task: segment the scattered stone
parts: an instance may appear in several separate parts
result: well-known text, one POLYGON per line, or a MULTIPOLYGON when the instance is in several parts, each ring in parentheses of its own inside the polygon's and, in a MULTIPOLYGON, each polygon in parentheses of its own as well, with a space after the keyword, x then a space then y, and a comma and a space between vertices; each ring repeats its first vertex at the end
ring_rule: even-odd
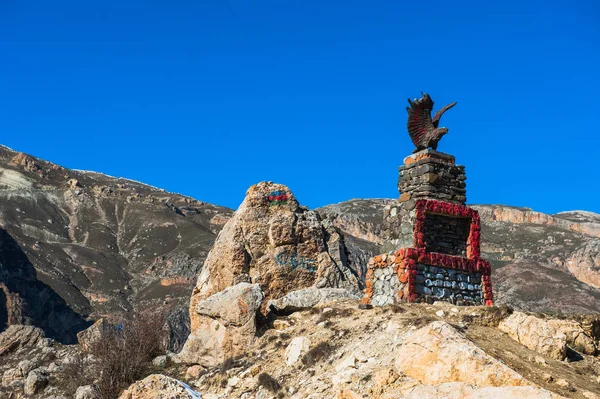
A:
POLYGON ((385 386, 393 384, 400 376, 393 368, 386 368, 388 369, 383 369, 376 372, 373 376, 373 381, 381 386, 385 386))
POLYGON ((75 395, 75 399, 100 399, 100 395, 97 389, 92 385, 84 385, 86 386, 81 386, 77 388, 75 395))
POLYGON ((547 364, 545 360, 545 359, 540 356, 535 356, 534 360, 536 364, 543 365, 541 366, 546 366, 547 364))
POLYGON ((347 368, 355 368, 357 360, 353 353, 352 354, 348 356, 338 364, 335 368, 336 372, 339 372, 347 368))
POLYGON ((290 366, 294 365, 309 349, 310 345, 310 341, 308 338, 301 336, 294 338, 287 347, 285 351, 285 359, 287 365, 290 366))
POLYGON ((227 382, 227 386, 231 387, 235 387, 239 384, 240 380, 239 378, 234 376, 234 377, 229 378, 227 382))
POLYGON ((561 379, 563 378, 556 380, 555 384, 563 388, 567 388, 571 385, 570 384, 566 379, 561 379))
POLYGON ((279 319, 277 319, 273 321, 273 328, 277 330, 284 330, 290 327, 291 327, 291 325, 288 321, 279 319))
POLYGON ((202 366, 198 365, 194 365, 187 368, 186 373, 186 378, 189 379, 198 379, 202 374, 205 369, 202 366))
POLYGON ((201 395, 186 384, 182 382, 167 376, 159 374, 152 374, 142 380, 135 382, 120 395, 118 399, 139 399, 174 398, 181 399, 202 399, 201 395))
POLYGON ((363 399, 363 396, 362 396, 355 392, 351 390, 343 390, 339 392, 337 396, 337 399, 363 399))
POLYGON ((152 364, 157 367, 166 367, 168 360, 168 356, 166 355, 156 356, 152 361, 152 364))
POLYGON ((36 394, 43 390, 48 384, 49 380, 48 376, 46 372, 40 369, 36 369, 29 372, 25 381, 24 388, 24 393, 31 396, 36 394))
POLYGON ((600 396, 592 392, 588 391, 581 391, 582 396, 583 396, 587 399, 600 399, 600 396))

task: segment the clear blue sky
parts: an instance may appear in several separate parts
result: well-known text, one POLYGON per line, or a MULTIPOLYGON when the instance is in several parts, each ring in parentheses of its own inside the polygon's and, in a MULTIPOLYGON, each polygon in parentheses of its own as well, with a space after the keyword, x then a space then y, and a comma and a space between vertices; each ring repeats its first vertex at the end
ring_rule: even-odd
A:
POLYGON ((258 181, 270 180, 288 185, 304 205, 316 207, 353 198, 396 197, 397 166, 414 149, 405 129, 407 98, 430 92, 438 107, 455 100, 459 103, 441 119, 450 130, 438 149, 452 154, 467 167, 468 202, 526 206, 545 212, 580 209, 600 212, 600 4, 596 1, 315 1, 258 0, 172 1, 52 1, 0 0, 0 143, 71 168, 93 170, 134 179, 206 201, 237 208, 247 188, 258 181))

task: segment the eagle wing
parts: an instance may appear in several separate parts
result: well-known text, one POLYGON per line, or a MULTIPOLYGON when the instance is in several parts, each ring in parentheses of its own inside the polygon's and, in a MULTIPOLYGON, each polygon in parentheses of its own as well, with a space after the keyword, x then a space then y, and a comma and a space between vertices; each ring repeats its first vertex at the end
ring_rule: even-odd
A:
POLYGON ((408 112, 407 130, 415 146, 419 147, 427 134, 435 128, 431 119, 431 111, 433 107, 433 102, 429 96, 425 96, 422 98, 414 101, 408 100, 410 107, 406 108, 408 112))
POLYGON ((453 103, 447 105, 442 108, 436 112, 432 120, 433 125, 436 129, 437 128, 439 124, 439 122, 444 112, 453 107, 457 104, 457 102, 453 102, 453 103))

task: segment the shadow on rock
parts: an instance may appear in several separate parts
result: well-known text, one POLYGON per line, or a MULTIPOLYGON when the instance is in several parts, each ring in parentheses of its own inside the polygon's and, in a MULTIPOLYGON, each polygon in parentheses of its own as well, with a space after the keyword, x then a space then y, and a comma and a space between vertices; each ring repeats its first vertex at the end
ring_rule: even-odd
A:
POLYGON ((46 336, 65 344, 77 343, 76 334, 90 325, 83 316, 73 311, 59 295, 49 286, 38 279, 33 265, 14 238, 4 230, 0 228, 0 333, 9 325, 16 324, 34 325, 44 330, 46 336))

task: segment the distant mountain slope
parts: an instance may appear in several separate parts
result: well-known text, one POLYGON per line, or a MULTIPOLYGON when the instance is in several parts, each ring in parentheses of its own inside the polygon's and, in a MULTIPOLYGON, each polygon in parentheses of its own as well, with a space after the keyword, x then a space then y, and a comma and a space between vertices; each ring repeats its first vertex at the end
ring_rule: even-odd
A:
MULTIPOLYGON (((219 230, 232 213, 230 209, 209 204, 129 180, 111 177, 99 173, 71 170, 0 146, 0 226, 18 245, 35 270, 36 278, 56 292, 74 311, 82 315, 99 315, 130 310, 135 307, 143 308, 171 299, 187 302, 197 274, 219 230)), ((30 303, 34 293, 11 294, 7 288, 7 295, 30 303)), ((0 315, 10 313, 4 318, 17 317, 16 310, 0 309, 0 315)), ((13 283, 20 278, 13 269, 10 278, 13 283)), ((36 312, 26 311, 19 317, 26 319, 36 312)), ((0 272, 0 283, 10 277, 0 272)))
MULTIPOLYGON (((43 327, 49 335, 67 342, 72 341, 77 330, 86 324, 86 320, 101 316, 149 308, 167 303, 180 307, 177 316, 181 335, 186 336, 186 308, 198 273, 219 231, 232 214, 232 210, 161 190, 141 183, 93 172, 70 170, 25 154, 0 146, 0 331, 8 324, 32 323, 43 327)), ((482 248, 485 256, 493 262, 493 279, 497 302, 532 311, 599 312, 600 307, 600 216, 583 210, 547 215, 526 209, 495 205, 479 205, 483 226, 482 248)), ((356 199, 318 209, 319 214, 343 232, 350 260, 364 270, 368 257, 393 247, 383 239, 381 228, 383 209, 392 199, 356 199)))
MULTIPOLYGON (((564 212, 554 215, 548 215, 528 209, 497 205, 474 205, 482 217, 482 255, 492 261, 494 290, 497 304, 509 304, 517 308, 532 311, 581 312, 600 312, 600 215, 582 211, 564 212)), ((348 236, 361 238, 350 249, 356 251, 360 249, 372 253, 374 244, 379 251, 390 250, 389 244, 385 242, 380 231, 384 208, 392 199, 354 199, 342 203, 326 206, 317 210, 323 217, 329 219, 348 236)))

